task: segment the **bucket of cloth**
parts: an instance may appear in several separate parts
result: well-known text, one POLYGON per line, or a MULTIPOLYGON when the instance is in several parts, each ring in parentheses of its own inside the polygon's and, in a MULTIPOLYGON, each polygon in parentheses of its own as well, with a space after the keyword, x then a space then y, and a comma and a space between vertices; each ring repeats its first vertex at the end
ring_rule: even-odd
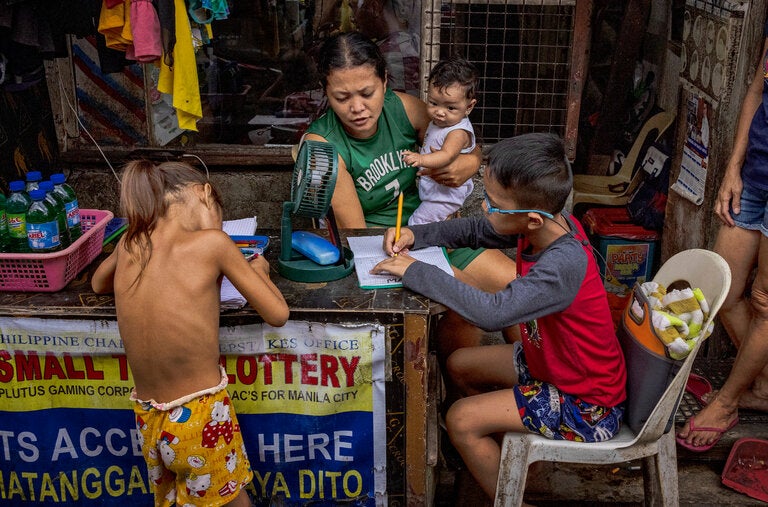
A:
POLYGON ((629 302, 624 311, 618 333, 627 366, 627 393, 628 398, 626 420, 630 428, 636 432, 640 430, 685 358, 693 348, 697 340, 705 338, 711 330, 711 325, 704 329, 709 313, 709 306, 700 289, 691 287, 686 281, 676 282, 667 287, 652 281, 635 285, 629 302))
MULTIPOLYGON (((652 322, 650 304, 640 288, 640 284, 636 284, 630 299, 624 311, 617 333, 624 354, 627 371, 627 404, 624 419, 625 423, 636 433, 640 431, 665 390, 683 362, 667 357, 664 345, 656 335, 652 322)), ((674 420, 670 419, 667 430, 671 427, 674 420)))

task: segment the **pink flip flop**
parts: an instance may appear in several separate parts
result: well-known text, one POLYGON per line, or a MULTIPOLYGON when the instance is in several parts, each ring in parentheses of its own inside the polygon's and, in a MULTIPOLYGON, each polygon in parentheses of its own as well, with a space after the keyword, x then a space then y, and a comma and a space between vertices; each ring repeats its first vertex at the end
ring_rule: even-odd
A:
POLYGON ((688 422, 690 430, 691 431, 711 432, 718 433, 718 437, 710 443, 705 445, 697 446, 687 443, 685 438, 676 435, 676 440, 679 445, 693 452, 704 452, 713 448, 722 437, 723 434, 733 428, 738 422, 738 416, 725 428, 699 427, 695 427, 694 422, 694 417, 689 418, 688 422))
POLYGON ((702 408, 708 404, 704 397, 705 396, 713 391, 713 388, 711 384, 706 378, 691 372, 687 380, 686 391, 694 397, 702 408))

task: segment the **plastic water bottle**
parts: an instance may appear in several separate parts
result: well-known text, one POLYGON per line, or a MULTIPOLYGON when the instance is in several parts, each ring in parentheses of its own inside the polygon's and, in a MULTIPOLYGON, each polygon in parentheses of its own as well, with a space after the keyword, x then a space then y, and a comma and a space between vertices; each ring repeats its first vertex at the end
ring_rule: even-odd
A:
POLYGON ((61 244, 62 249, 66 248, 71 244, 68 231, 66 210, 64 202, 59 195, 54 192, 54 184, 50 181, 41 181, 39 185, 40 190, 45 191, 46 195, 45 199, 55 208, 61 244))
POLYGON ((6 197, 4 193, 0 190, 0 251, 5 252, 9 252, 9 246, 8 241, 9 241, 7 220, 6 211, 6 197))
POLYGON ((51 174, 51 180, 54 184, 54 192, 62 197, 65 206, 67 217, 67 224, 69 232, 70 240, 73 244, 82 234, 81 220, 78 200, 72 187, 65 183, 66 178, 63 173, 51 174))
POLYGON ((42 179, 42 175, 40 171, 29 171, 26 175, 26 191, 29 195, 29 191, 39 188, 39 184, 42 179))
POLYGON ((27 236, 30 250, 37 253, 43 253, 54 252, 60 250, 61 246, 58 222, 55 209, 46 199, 46 194, 44 190, 40 189, 35 189, 30 192, 32 203, 29 208, 26 215, 27 236))
POLYGON ((6 201, 6 214, 8 226, 9 245, 8 251, 12 252, 25 253, 29 252, 26 223, 26 214, 31 203, 31 201, 25 190, 25 181, 17 180, 9 183, 11 193, 6 201))

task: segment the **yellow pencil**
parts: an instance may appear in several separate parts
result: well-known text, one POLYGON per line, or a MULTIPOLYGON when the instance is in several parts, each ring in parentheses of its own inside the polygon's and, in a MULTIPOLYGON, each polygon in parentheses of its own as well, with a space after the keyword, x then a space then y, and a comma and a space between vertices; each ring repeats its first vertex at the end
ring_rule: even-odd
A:
MULTIPOLYGON (((399 241, 400 237, 401 225, 403 206, 403 195, 402 190, 398 197, 397 219, 396 224, 395 238, 395 242, 399 241)), ((393 255, 397 255, 396 253, 393 255)))

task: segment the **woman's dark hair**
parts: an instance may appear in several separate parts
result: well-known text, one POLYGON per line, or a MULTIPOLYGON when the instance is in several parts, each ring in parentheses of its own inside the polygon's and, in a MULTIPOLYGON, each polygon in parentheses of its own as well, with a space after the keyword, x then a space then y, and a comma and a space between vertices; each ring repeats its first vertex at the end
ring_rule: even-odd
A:
POLYGON ((566 157, 563 141, 559 136, 548 133, 529 133, 502 140, 491 147, 488 153, 487 173, 514 197, 515 201, 520 207, 538 209, 554 213, 561 212, 572 189, 572 177, 570 163, 566 157))
POLYGON ((376 74, 382 81, 386 79, 386 62, 379 48, 370 38, 359 32, 349 32, 337 34, 325 40, 319 52, 317 68, 323 88, 327 87, 327 78, 333 70, 351 68, 366 65, 370 65, 374 67, 376 74))
POLYGON ((439 61, 433 68, 428 77, 428 83, 436 88, 440 90, 455 84, 462 86, 465 91, 465 98, 471 100, 475 98, 478 79, 477 71, 474 65, 465 59, 458 57, 453 57, 439 61))

